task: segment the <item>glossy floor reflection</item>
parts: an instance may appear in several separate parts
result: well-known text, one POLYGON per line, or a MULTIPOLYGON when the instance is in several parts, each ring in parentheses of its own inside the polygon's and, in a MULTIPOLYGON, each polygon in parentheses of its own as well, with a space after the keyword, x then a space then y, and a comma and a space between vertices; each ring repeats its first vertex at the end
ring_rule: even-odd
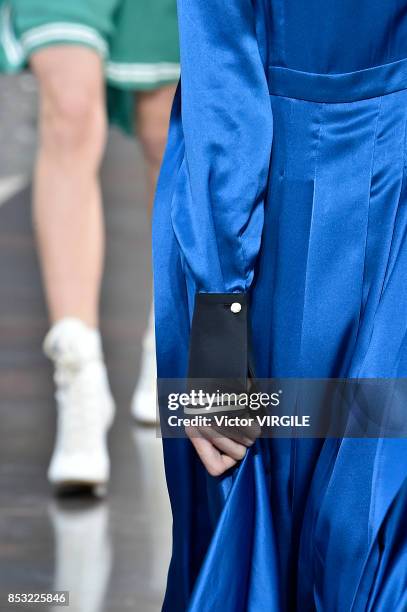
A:
POLYGON ((7 605, 7 592, 44 592, 51 589, 71 590, 71 605, 66 609, 72 612, 158 612, 161 606, 169 557, 171 520, 163 472, 161 444, 154 430, 135 427, 130 416, 130 403, 139 366, 141 341, 147 318, 151 289, 148 221, 144 208, 144 178, 140 154, 134 142, 112 132, 102 174, 107 225, 107 260, 102 296, 101 323, 110 378, 117 405, 117 419, 111 433, 112 480, 106 500, 102 501, 88 497, 55 499, 46 480, 46 470, 52 449, 55 421, 51 368, 41 352, 41 342, 48 326, 31 228, 29 175, 35 144, 35 87, 31 78, 0 78, 0 134, 7 134, 7 147, 0 148, 0 503, 0 611, 52 609, 40 605, 20 607, 7 605))
POLYGON ((70 590, 70 611, 75 612, 97 612, 101 610, 151 610, 158 609, 162 595, 162 587, 168 565, 168 525, 162 512, 167 503, 162 480, 162 459, 159 442, 153 437, 152 431, 142 431, 134 429, 133 433, 135 457, 141 477, 138 488, 138 501, 133 507, 118 496, 109 501, 63 499, 50 503, 48 507, 48 515, 54 531, 55 561, 54 590, 70 590), (137 516, 133 514, 137 507, 137 516))
POLYGON ((59 591, 68 590, 70 594, 69 607, 76 612, 97 612, 101 609, 106 598, 112 567, 112 543, 109 526, 109 505, 105 502, 100 502, 78 507, 71 507, 67 504, 57 503, 49 504, 49 517, 53 527, 55 552, 55 573, 53 585, 53 589, 59 591))
POLYGON ((160 609, 168 562, 170 531, 169 509, 163 480, 161 446, 153 430, 133 429, 128 437, 120 426, 113 436, 120 450, 117 454, 113 451, 116 456, 116 474, 107 499, 98 500, 90 496, 53 498, 43 482, 42 464, 26 466, 18 460, 2 463, 1 476, 2 501, 0 519, 0 560, 1 570, 0 583, 1 611, 16 608, 6 605, 7 592, 34 592, 50 590, 68 590, 70 594, 70 612, 126 611, 154 612, 160 609))

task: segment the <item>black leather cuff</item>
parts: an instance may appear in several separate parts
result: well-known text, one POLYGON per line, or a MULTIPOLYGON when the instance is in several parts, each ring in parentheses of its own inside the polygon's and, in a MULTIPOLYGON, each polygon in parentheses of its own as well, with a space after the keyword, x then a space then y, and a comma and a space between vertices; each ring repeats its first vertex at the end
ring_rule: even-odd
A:
POLYGON ((198 293, 195 299, 195 305, 191 332, 190 343, 188 378, 194 378, 220 380, 235 380, 239 387, 245 387, 251 362, 249 347, 249 320, 248 313, 249 307, 247 294, 241 293, 226 294, 198 293))

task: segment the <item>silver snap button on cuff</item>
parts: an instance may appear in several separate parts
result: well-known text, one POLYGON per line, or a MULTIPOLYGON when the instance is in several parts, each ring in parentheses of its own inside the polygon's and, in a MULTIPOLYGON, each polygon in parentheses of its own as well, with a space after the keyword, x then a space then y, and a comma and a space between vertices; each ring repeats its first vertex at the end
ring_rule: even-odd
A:
POLYGON ((240 312, 242 308, 241 304, 237 302, 236 302, 232 304, 230 308, 232 313, 236 314, 240 312))

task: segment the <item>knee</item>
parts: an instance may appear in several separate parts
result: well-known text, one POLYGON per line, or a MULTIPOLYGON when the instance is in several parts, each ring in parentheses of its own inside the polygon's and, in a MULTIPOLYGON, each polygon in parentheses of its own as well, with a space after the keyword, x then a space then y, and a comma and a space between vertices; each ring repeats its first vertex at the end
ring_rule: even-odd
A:
POLYGON ((51 149, 57 155, 62 155, 66 152, 70 154, 84 151, 88 154, 99 157, 103 149, 106 133, 106 125, 103 97, 100 92, 84 83, 82 87, 75 84, 71 86, 67 83, 50 82, 41 88, 41 132, 43 145, 51 149))

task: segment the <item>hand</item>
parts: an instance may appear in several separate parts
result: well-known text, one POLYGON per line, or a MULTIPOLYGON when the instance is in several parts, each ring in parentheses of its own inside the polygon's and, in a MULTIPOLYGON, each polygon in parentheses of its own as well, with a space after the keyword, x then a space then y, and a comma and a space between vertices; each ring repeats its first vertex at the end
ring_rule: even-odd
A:
POLYGON ((249 427, 232 427, 222 429, 214 426, 210 427, 186 427, 185 430, 206 469, 211 476, 220 476, 243 459, 248 449, 260 435, 261 431, 257 423, 249 427))

